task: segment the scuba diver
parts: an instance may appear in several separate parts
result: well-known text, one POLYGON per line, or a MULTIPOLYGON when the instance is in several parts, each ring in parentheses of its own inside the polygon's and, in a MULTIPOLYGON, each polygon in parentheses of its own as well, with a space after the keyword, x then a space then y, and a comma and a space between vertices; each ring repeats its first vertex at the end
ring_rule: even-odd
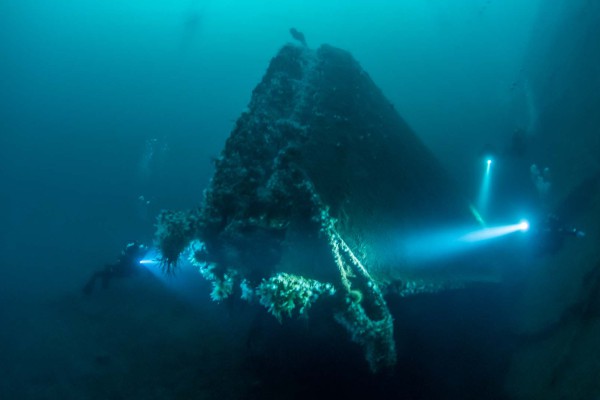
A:
MULTIPOLYGON (((538 254, 554 254, 558 252, 568 237, 582 238, 586 236, 585 232, 567 224, 563 221, 568 220, 581 219, 582 214, 592 206, 594 197, 600 188, 600 173, 596 173, 590 177, 580 182, 553 211, 548 213, 543 220, 540 220, 540 227, 535 231, 537 244, 536 249, 538 254)), ((532 180, 540 197, 542 198, 547 195, 551 185, 549 168, 542 169, 533 164, 530 170, 532 180)))
POLYGON ((600 188, 600 174, 593 178, 585 181, 568 196, 557 208, 550 210, 548 200, 552 190, 552 176, 549 168, 531 164, 527 169, 528 160, 522 158, 523 153, 521 144, 523 134, 518 129, 513 136, 513 142, 508 151, 498 152, 492 144, 486 144, 479 153, 479 157, 488 162, 488 175, 490 163, 498 164, 492 172, 493 185, 495 192, 492 198, 493 204, 492 208, 494 212, 490 217, 497 218, 512 213, 512 210, 525 207, 533 210, 537 209, 537 218, 532 222, 528 241, 534 254, 538 256, 553 255, 559 252, 569 237, 580 238, 586 237, 584 232, 569 225, 564 221, 574 220, 578 211, 586 208, 589 201, 589 193, 593 193, 593 188, 600 188), (529 174, 523 173, 529 169, 529 174))
POLYGON ((144 245, 136 241, 134 241, 127 244, 116 262, 111 264, 108 264, 102 269, 93 273, 93 274, 86 284, 83 289, 84 294, 88 295, 92 293, 94 289, 97 280, 101 280, 102 288, 107 289, 112 278, 122 278, 129 277, 137 273, 140 269, 140 262, 149 249, 144 245))
POLYGON ((307 43, 305 37, 303 33, 292 27, 289 31, 293 38, 299 42, 305 47, 307 47, 307 43))
POLYGON ((536 253, 542 255, 552 255, 557 253, 562 247, 566 238, 569 237, 574 237, 581 238, 585 237, 585 232, 564 224, 556 214, 550 212, 540 224, 539 228, 533 229, 536 253))

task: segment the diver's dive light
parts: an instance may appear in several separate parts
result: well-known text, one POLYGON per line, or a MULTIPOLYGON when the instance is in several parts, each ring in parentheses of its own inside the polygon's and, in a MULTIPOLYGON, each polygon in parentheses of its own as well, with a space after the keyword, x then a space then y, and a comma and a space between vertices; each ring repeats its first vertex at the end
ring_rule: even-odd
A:
POLYGON ((525 232, 529 229, 530 225, 527 220, 521 220, 520 222, 512 224, 488 227, 484 227, 479 229, 468 229, 460 228, 435 230, 414 235, 401 241, 402 245, 404 256, 412 262, 419 262, 432 261, 478 249, 484 245, 500 239, 505 236, 519 232, 525 232))
POLYGON ((144 256, 139 262, 140 265, 155 265, 160 263, 159 259, 159 255, 156 249, 151 248, 144 256))
POLYGON ((486 228, 474 231, 460 237, 459 240, 461 242, 469 242, 471 243, 496 238, 520 231, 524 232, 529 229, 529 222, 526 220, 521 220, 519 223, 515 224, 486 228))
POLYGON ((489 200, 491 177, 491 167, 493 163, 493 157, 489 156, 485 158, 485 164, 486 166, 481 185, 478 198, 477 207, 481 213, 486 214, 488 204, 489 200))

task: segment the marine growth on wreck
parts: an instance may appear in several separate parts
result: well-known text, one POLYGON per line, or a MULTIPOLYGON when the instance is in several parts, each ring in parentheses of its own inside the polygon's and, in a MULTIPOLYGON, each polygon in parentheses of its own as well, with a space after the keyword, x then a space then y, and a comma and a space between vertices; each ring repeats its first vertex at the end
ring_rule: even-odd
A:
POLYGON ((272 60, 262 80, 254 90, 248 108, 238 119, 215 166, 215 172, 199 206, 189 211, 164 211, 158 216, 156 238, 166 270, 172 271, 184 251, 188 249, 201 274, 213 283, 211 298, 216 301, 232 296, 259 303, 280 322, 309 313, 312 304, 328 297, 332 317, 346 328, 351 339, 360 345, 373 373, 393 367, 396 361, 393 319, 384 296, 389 293, 404 296, 458 286, 459 279, 436 275, 434 266, 425 274, 411 267, 400 252, 391 251, 398 235, 425 226, 435 220, 451 223, 473 223, 466 202, 457 194, 452 181, 366 73, 348 52, 326 45, 314 50, 305 46, 285 45, 272 60))

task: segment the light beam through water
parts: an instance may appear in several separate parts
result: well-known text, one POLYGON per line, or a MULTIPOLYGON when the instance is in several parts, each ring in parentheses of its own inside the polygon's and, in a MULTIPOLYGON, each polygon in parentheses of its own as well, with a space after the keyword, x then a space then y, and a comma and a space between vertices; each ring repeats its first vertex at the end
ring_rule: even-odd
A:
POLYGON ((486 167, 480 189, 477 206, 480 213, 486 216, 489 200, 490 189, 491 183, 491 168, 493 161, 491 158, 486 158, 486 167))
POLYGON ((471 229, 452 229, 433 231, 415 235, 402 241, 401 245, 403 254, 406 259, 412 262, 424 262, 433 261, 469 251, 477 248, 491 240, 500 238, 516 232, 526 232, 529 228, 529 221, 523 220, 516 224, 506 225, 473 230, 471 229))

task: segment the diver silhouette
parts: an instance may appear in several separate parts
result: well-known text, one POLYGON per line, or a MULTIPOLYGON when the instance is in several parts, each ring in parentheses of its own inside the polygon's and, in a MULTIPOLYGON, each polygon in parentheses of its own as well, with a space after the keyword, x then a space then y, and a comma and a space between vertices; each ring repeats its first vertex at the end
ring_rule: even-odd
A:
POLYGON ((101 280, 102 287, 105 289, 109 286, 111 280, 115 278, 122 278, 129 277, 137 273, 141 269, 139 264, 148 250, 147 246, 135 241, 129 243, 128 243, 115 263, 105 265, 103 269, 94 272, 83 288, 84 295, 88 295, 92 293, 95 287, 97 280, 101 280))
POLYGON ((575 237, 580 238, 585 237, 585 233, 582 231, 567 225, 554 213, 549 213, 541 223, 539 228, 534 230, 535 235, 534 239, 536 243, 535 249, 537 254, 542 255, 552 255, 557 253, 563 247, 566 237, 575 237))
POLYGON ((305 47, 307 47, 307 43, 305 37, 303 33, 292 27, 289 31, 293 38, 299 42, 305 47))

